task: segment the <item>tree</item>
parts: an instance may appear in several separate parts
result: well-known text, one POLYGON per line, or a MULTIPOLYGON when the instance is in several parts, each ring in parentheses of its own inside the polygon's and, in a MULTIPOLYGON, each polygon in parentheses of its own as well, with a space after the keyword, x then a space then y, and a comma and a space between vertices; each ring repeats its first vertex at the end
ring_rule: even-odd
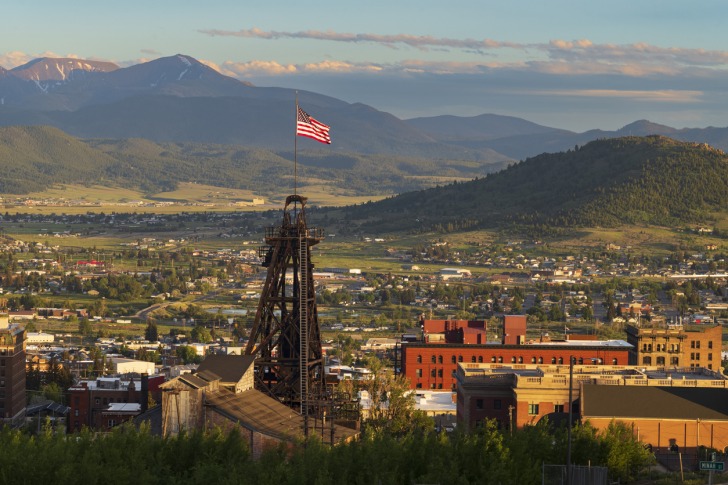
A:
POLYGON ((430 430, 434 428, 434 422, 423 412, 415 409, 415 397, 410 388, 408 379, 401 375, 395 376, 389 371, 381 370, 380 364, 370 362, 372 368, 380 367, 379 371, 370 379, 362 383, 362 387, 368 391, 370 400, 369 418, 365 421, 367 429, 374 433, 383 433, 395 435, 401 435, 416 429, 430 430))
POLYGON ((145 331, 145 339, 150 342, 156 342, 159 340, 158 331, 157 325, 153 321, 149 321, 145 331))
POLYGON ((184 364, 196 363, 200 361, 201 359, 197 354, 196 350, 190 346, 180 346, 176 348, 176 355, 181 358, 184 364))
POLYGON ((78 323, 78 329, 79 333, 83 336, 86 336, 91 335, 93 330, 90 321, 86 318, 82 318, 78 323))
POLYGON ((208 343, 212 341, 212 337, 209 330, 205 326, 201 325, 196 325, 191 332, 191 339, 195 342, 204 343, 208 343))

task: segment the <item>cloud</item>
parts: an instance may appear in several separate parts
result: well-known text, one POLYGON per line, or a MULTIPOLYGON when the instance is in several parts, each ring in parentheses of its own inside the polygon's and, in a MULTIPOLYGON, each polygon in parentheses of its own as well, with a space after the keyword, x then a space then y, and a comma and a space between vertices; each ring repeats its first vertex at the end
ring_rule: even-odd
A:
POLYGON ((153 56, 161 56, 162 54, 161 52, 154 49, 147 48, 139 50, 141 53, 153 56))
POLYGON ((637 101, 652 102, 679 103, 693 103, 701 101, 704 94, 702 91, 692 90, 627 90, 605 89, 583 89, 561 90, 555 89, 546 91, 530 90, 529 94, 535 95, 554 96, 600 98, 620 98, 637 101))
POLYGON ((354 43, 371 43, 383 45, 392 48, 396 48, 400 45, 404 45, 422 50, 428 50, 432 48, 451 48, 476 50, 508 48, 523 49, 528 45, 509 42, 501 42, 490 39, 479 40, 475 39, 460 39, 440 38, 429 36, 417 36, 405 34, 399 34, 391 35, 342 33, 330 31, 306 31, 294 32, 266 31, 256 28, 233 31, 228 31, 212 29, 206 30, 199 30, 199 32, 210 36, 220 36, 263 39, 267 40, 288 39, 302 39, 354 43))
MULTIPOLYGON (((518 62, 533 69, 574 74, 615 73, 632 76, 644 76, 654 74, 672 75, 696 68, 723 70, 728 69, 728 51, 656 46, 642 42, 627 44, 596 44, 588 39, 567 40, 557 39, 542 43, 521 43, 501 41, 490 39, 459 39, 401 34, 385 35, 366 33, 346 33, 330 31, 265 31, 257 28, 234 31, 209 29, 198 32, 211 36, 227 36, 268 40, 297 39, 352 43, 370 43, 396 50, 403 46, 414 48, 424 52, 457 50, 468 55, 479 55, 498 56, 502 50, 510 50, 509 63, 518 62), (514 61, 514 52, 520 59, 514 61)), ((496 58, 495 62, 483 65, 492 67, 508 64, 496 58)), ((472 71, 475 64, 460 63, 467 73, 472 71)), ((427 65, 423 58, 423 64, 415 69, 426 69, 427 65)), ((444 66, 440 63, 429 66, 444 66)))

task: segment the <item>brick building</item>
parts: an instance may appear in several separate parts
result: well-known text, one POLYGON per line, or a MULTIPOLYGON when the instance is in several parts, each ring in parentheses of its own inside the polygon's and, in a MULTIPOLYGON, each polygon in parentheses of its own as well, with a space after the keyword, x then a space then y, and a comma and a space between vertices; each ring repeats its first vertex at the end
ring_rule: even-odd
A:
MULTIPOLYGON (((457 420, 464 429, 472 429, 485 419, 495 419, 502 428, 530 426, 548 416, 551 421, 562 419, 569 410, 569 396, 571 380, 571 401, 575 419, 587 419, 599 427, 607 427, 612 418, 621 419, 643 430, 641 437, 649 436, 652 445, 661 443, 657 433, 660 419, 678 419, 683 421, 693 412, 692 427, 697 417, 722 421, 721 414, 712 407, 725 408, 725 420, 720 429, 725 426, 728 439, 728 405, 724 404, 728 391, 728 380, 719 373, 701 368, 669 369, 658 367, 595 365, 574 365, 571 379, 568 365, 555 366, 472 364, 460 364, 457 373, 457 420), (723 396, 722 403, 713 403, 704 399, 723 396), (654 390, 650 391, 634 391, 638 388, 654 390)), ((714 425, 706 436, 719 430, 714 425)), ((663 434, 662 446, 668 442, 663 434)), ((689 444, 689 438, 680 440, 689 444)))
POLYGON ((629 364, 651 366, 704 367, 708 369, 720 369, 721 365, 722 331, 722 326, 696 325, 684 325, 636 326, 630 325, 626 327, 627 337, 627 342, 633 346, 629 354, 629 364))
POLYGON ((26 406, 26 380, 25 365, 26 333, 24 329, 15 324, 9 324, 8 314, 0 315, 0 422, 16 424, 23 420, 26 406))
POLYGON ((455 372, 459 363, 528 364, 568 364, 569 358, 573 356, 579 364, 627 365, 628 361, 628 352, 631 347, 627 342, 619 340, 602 341, 592 340, 577 340, 551 341, 547 339, 530 342, 526 341, 526 315, 508 315, 503 318, 503 330, 501 342, 485 342, 486 322, 470 321, 424 320, 422 341, 404 342, 400 350, 401 373, 408 378, 413 389, 448 390, 455 392, 456 388, 455 372))
POLYGON ((131 418, 133 415, 123 419, 113 416, 109 418, 109 412, 123 411, 119 415, 127 415, 133 407, 113 406, 120 404, 139 404, 138 413, 145 411, 150 398, 159 403, 161 399, 161 392, 159 387, 164 381, 164 375, 150 376, 142 375, 141 378, 128 380, 117 377, 101 377, 94 380, 80 381, 69 389, 69 405, 70 409, 67 424, 68 432, 80 431, 82 427, 88 427, 96 429, 107 429, 131 418))

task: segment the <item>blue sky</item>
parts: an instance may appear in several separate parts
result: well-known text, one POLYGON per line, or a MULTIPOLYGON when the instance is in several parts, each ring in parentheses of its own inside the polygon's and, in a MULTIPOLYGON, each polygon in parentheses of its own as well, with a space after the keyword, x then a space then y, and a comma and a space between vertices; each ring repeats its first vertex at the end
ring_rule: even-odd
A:
POLYGON ((190 55, 228 75, 262 86, 276 86, 310 90, 351 102, 361 102, 403 118, 449 114, 464 116, 492 113, 522 117, 541 124, 581 131, 593 128, 614 129, 642 118, 676 127, 728 126, 728 3, 723 0, 613 0, 609 2, 552 0, 504 1, 325 0, 256 2, 219 0, 75 1, 37 0, 33 2, 13 2, 4 6, 0 42, 0 65, 9 69, 40 56, 72 57, 107 60, 124 66, 178 53, 190 55))

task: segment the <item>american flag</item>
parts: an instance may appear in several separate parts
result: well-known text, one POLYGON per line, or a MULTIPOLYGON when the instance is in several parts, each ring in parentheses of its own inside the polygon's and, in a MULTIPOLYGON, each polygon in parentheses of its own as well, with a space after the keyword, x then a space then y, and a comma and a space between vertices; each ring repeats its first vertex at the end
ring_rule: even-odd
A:
POLYGON ((308 137, 323 143, 331 144, 331 139, 329 135, 329 131, 330 127, 314 119, 299 107, 297 107, 297 122, 296 135, 308 137))

